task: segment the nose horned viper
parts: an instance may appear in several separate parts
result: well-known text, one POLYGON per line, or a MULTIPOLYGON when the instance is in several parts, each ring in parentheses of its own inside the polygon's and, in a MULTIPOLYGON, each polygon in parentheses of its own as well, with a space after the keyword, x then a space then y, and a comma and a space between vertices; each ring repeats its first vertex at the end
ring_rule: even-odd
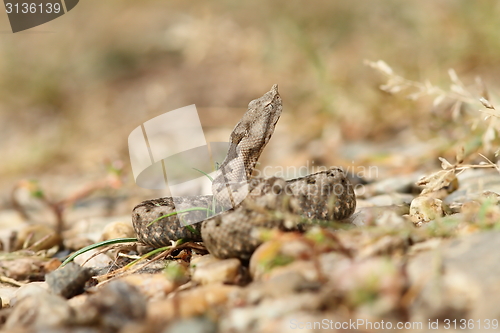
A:
POLYGON ((200 196, 180 198, 165 197, 142 202, 133 209, 132 218, 135 231, 140 242, 155 247, 170 245, 172 241, 183 238, 203 242, 210 253, 219 258, 235 258, 248 259, 256 248, 262 242, 257 231, 261 228, 295 229, 303 220, 340 220, 348 218, 354 213, 356 202, 353 187, 340 168, 335 168, 289 180, 275 177, 267 178, 252 178, 252 172, 264 148, 270 139, 282 111, 282 102, 278 90, 278 85, 274 85, 269 92, 249 103, 248 109, 231 133, 227 155, 217 171, 212 183, 213 196, 200 196), (205 211, 194 211, 189 213, 203 221, 187 227, 180 222, 179 215, 172 215, 177 204, 184 202, 194 207, 210 207, 215 202, 222 206, 231 208, 203 220, 206 215, 205 211))

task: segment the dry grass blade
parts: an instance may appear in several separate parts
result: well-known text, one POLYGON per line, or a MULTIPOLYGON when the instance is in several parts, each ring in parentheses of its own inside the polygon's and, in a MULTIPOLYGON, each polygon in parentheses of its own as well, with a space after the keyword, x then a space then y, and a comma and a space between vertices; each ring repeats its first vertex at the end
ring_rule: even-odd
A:
POLYGON ((144 256, 139 259, 135 260, 130 264, 116 270, 107 274, 95 277, 99 282, 99 286, 114 280, 125 275, 132 274, 146 267, 152 263, 157 261, 171 254, 176 250, 188 248, 192 248, 206 251, 205 246, 195 243, 191 242, 187 242, 171 247, 166 247, 153 250, 151 255, 159 253, 149 261, 139 266, 138 263, 143 261, 149 257, 150 255, 146 257, 144 256), (138 266, 133 268, 132 266, 138 266), (161 251, 164 252, 157 253, 161 251))
POLYGON ((441 170, 434 173, 428 176, 426 176, 419 180, 416 185, 425 187, 421 194, 423 195, 429 193, 437 191, 441 189, 450 185, 455 178, 455 169, 450 169, 448 170, 441 170))
POLYGON ((480 156, 484 158, 487 162, 489 166, 494 167, 499 173, 500 171, 500 166, 498 166, 498 165, 494 163, 489 159, 485 156, 479 153, 480 156))
POLYGON ((92 259, 101 254, 117 249, 119 249, 135 245, 134 243, 131 243, 127 244, 117 244, 108 246, 103 248, 89 256, 81 265, 82 266, 83 266, 92 259))
POLYGON ((10 284, 17 287, 21 287, 25 285, 25 283, 20 282, 8 277, 4 276, 0 276, 0 282, 10 284))

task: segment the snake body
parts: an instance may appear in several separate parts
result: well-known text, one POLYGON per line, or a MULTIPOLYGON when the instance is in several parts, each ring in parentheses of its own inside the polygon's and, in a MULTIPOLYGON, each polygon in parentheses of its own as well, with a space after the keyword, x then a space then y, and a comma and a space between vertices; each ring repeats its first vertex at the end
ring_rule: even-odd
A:
POLYGON ((248 259, 261 241, 258 232, 259 228, 278 228, 286 230, 299 229, 304 219, 339 220, 346 219, 354 213, 356 202, 353 188, 341 169, 335 168, 287 181, 281 178, 251 178, 252 172, 265 146, 271 137, 282 110, 282 104, 276 84, 271 90, 261 97, 249 103, 248 110, 231 133, 228 154, 217 172, 212 185, 213 196, 202 196, 175 198, 176 203, 184 201, 192 206, 209 207, 214 199, 221 205, 229 209, 219 214, 203 220, 205 212, 190 212, 193 217, 204 221, 187 228, 181 224, 177 215, 159 218, 175 211, 174 199, 170 197, 147 200, 134 207, 132 214, 133 225, 139 241, 150 246, 157 247, 168 245, 173 241, 183 238, 203 242, 210 253, 219 258, 234 258, 248 259))

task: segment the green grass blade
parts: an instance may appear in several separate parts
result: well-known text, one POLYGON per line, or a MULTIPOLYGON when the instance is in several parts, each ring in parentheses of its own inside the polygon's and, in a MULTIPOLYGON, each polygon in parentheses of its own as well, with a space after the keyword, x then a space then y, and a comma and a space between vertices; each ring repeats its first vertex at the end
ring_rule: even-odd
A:
POLYGON ((202 207, 193 207, 195 208, 190 208, 179 211, 172 212, 159 217, 147 224, 148 228, 150 226, 159 220, 160 220, 163 218, 169 217, 175 215, 182 213, 193 211, 210 211, 210 209, 202 207))
POLYGON ((124 266, 127 268, 129 268, 134 265, 138 262, 151 256, 157 253, 167 250, 171 248, 171 246, 167 246, 159 248, 158 248, 151 251, 145 254, 138 259, 136 259, 124 266))
POLYGON ((62 263, 60 267, 64 267, 67 264, 72 261, 78 256, 84 253, 97 248, 104 246, 115 244, 124 243, 136 242, 139 241, 135 238, 120 238, 116 239, 113 239, 93 244, 92 244, 77 251, 70 256, 62 263))
POLYGON ((184 226, 194 234, 199 235, 200 235, 200 232, 190 225, 189 225, 184 226))
POLYGON ((214 179, 208 174, 203 171, 196 168, 192 168, 195 170, 203 174, 208 178, 209 178, 209 179, 212 183, 214 179))

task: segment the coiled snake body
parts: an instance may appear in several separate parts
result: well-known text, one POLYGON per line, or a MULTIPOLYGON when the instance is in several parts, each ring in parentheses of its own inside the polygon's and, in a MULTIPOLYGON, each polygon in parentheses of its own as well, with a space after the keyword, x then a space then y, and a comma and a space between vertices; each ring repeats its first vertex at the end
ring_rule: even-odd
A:
MULTIPOLYGON (((132 214, 133 225, 139 241, 150 246, 157 247, 168 245, 173 241, 183 238, 203 242, 210 253, 219 258, 234 258, 248 259, 261 241, 257 232, 259 228, 278 228, 291 230, 296 229, 304 219, 339 220, 346 219, 354 213, 356 202, 353 188, 341 169, 337 168, 286 181, 281 178, 251 178, 252 171, 262 151, 272 135, 282 110, 282 104, 277 85, 274 85, 271 90, 259 98, 250 102, 247 111, 231 133, 228 154, 217 172, 212 185, 213 196, 203 196, 175 198, 176 205, 185 201, 193 206, 209 207, 214 199, 223 206, 232 208, 187 228, 180 223, 177 215, 159 218, 175 211, 174 198, 168 197, 144 201, 135 207, 132 214)), ((199 214, 200 221, 206 213, 199 211, 190 214, 199 214)))

